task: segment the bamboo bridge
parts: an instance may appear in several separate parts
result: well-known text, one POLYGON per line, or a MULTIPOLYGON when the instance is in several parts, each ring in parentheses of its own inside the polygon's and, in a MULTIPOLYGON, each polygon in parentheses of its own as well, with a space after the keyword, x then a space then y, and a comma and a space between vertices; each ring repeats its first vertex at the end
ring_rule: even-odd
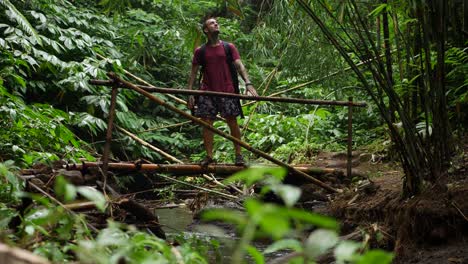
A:
POLYGON ((228 97, 254 101, 265 101, 291 103, 319 105, 342 106, 348 107, 348 125, 347 176, 351 176, 352 140, 352 111, 353 107, 362 107, 366 106, 366 102, 353 102, 352 97, 348 98, 348 101, 331 101, 265 96, 249 96, 237 94, 181 89, 162 88, 153 86, 127 72, 126 75, 135 79, 145 85, 137 85, 123 79, 113 72, 108 73, 109 80, 90 80, 89 83, 95 85, 112 87, 111 100, 106 138, 106 142, 101 162, 84 162, 81 164, 75 164, 67 166, 68 169, 83 169, 91 167, 98 167, 102 169, 104 182, 106 182, 108 169, 121 170, 135 170, 170 173, 175 174, 198 174, 202 173, 231 174, 246 168, 242 166, 235 166, 231 164, 215 164, 204 167, 197 164, 185 164, 176 158, 152 145, 138 138, 122 128, 114 125, 116 100, 119 88, 131 89, 146 97, 155 103, 186 118, 195 123, 210 130, 214 133, 223 137, 239 145, 243 148, 269 161, 278 166, 286 168, 290 174, 298 176, 322 188, 331 192, 341 192, 322 182, 313 176, 329 174, 344 174, 341 171, 327 168, 315 168, 308 166, 293 166, 281 161, 218 129, 180 109, 164 101, 151 93, 162 93, 169 94, 169 97, 180 103, 186 102, 174 96, 174 94, 218 96, 228 97), (112 132, 114 127, 136 140, 140 143, 161 154, 167 159, 180 164, 146 164, 124 163, 109 163, 110 144, 112 140, 112 132))

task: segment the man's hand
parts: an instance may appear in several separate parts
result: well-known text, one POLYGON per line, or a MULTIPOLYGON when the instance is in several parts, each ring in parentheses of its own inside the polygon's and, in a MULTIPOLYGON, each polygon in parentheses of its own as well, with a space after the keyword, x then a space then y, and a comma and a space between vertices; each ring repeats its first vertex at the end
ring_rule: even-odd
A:
POLYGON ((189 96, 187 103, 187 105, 188 109, 193 110, 195 105, 195 99, 193 95, 191 96, 189 96))
POLYGON ((246 87, 246 93, 248 96, 249 92, 252 96, 258 96, 258 94, 253 85, 251 84, 247 84, 246 87))

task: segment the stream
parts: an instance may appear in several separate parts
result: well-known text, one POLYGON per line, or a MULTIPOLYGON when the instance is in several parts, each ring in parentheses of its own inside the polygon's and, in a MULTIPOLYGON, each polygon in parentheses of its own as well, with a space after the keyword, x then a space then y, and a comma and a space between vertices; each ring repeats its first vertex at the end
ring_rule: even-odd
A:
MULTIPOLYGON (((182 235, 185 237, 192 236, 196 236, 198 239, 207 241, 216 240, 220 243, 217 253, 210 250, 210 263, 229 263, 239 238, 233 229, 228 227, 228 230, 213 225, 197 224, 198 221, 194 221, 192 213, 187 207, 177 207, 175 208, 156 209, 156 212, 166 234, 170 239, 175 236, 182 235)), ((261 252, 263 252, 269 244, 260 242, 255 242, 251 244, 256 247, 261 252)), ((274 253, 265 255, 265 260, 277 258, 288 252, 276 252, 274 253)), ((249 263, 255 263, 249 256, 245 256, 249 263)))

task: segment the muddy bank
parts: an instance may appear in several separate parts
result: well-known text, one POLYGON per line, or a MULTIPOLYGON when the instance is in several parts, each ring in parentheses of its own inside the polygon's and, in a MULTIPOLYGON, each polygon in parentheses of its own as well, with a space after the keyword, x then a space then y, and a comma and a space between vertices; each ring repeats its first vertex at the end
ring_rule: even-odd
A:
POLYGON ((375 180, 376 190, 370 192, 355 190, 351 190, 335 198, 330 204, 328 213, 343 222, 343 232, 350 232, 359 227, 371 236, 371 247, 382 248, 396 253, 395 263, 468 263, 468 220, 466 216, 468 212, 468 183, 466 179, 454 180, 447 184, 445 190, 434 186, 427 186, 424 192, 419 196, 408 199, 401 199, 401 180, 393 175, 385 175, 375 180))

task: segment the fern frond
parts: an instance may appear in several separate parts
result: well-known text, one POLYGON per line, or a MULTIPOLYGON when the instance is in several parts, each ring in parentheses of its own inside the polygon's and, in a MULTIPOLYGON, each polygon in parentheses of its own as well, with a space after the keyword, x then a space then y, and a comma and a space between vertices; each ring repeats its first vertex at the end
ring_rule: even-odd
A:
POLYGON ((0 0, 0 5, 1 5, 9 9, 9 10, 12 14, 12 16, 25 32, 26 32, 30 35, 33 36, 37 43, 42 46, 42 41, 40 37, 34 28, 24 16, 20 11, 18 11, 14 4, 11 3, 10 0, 0 0))

